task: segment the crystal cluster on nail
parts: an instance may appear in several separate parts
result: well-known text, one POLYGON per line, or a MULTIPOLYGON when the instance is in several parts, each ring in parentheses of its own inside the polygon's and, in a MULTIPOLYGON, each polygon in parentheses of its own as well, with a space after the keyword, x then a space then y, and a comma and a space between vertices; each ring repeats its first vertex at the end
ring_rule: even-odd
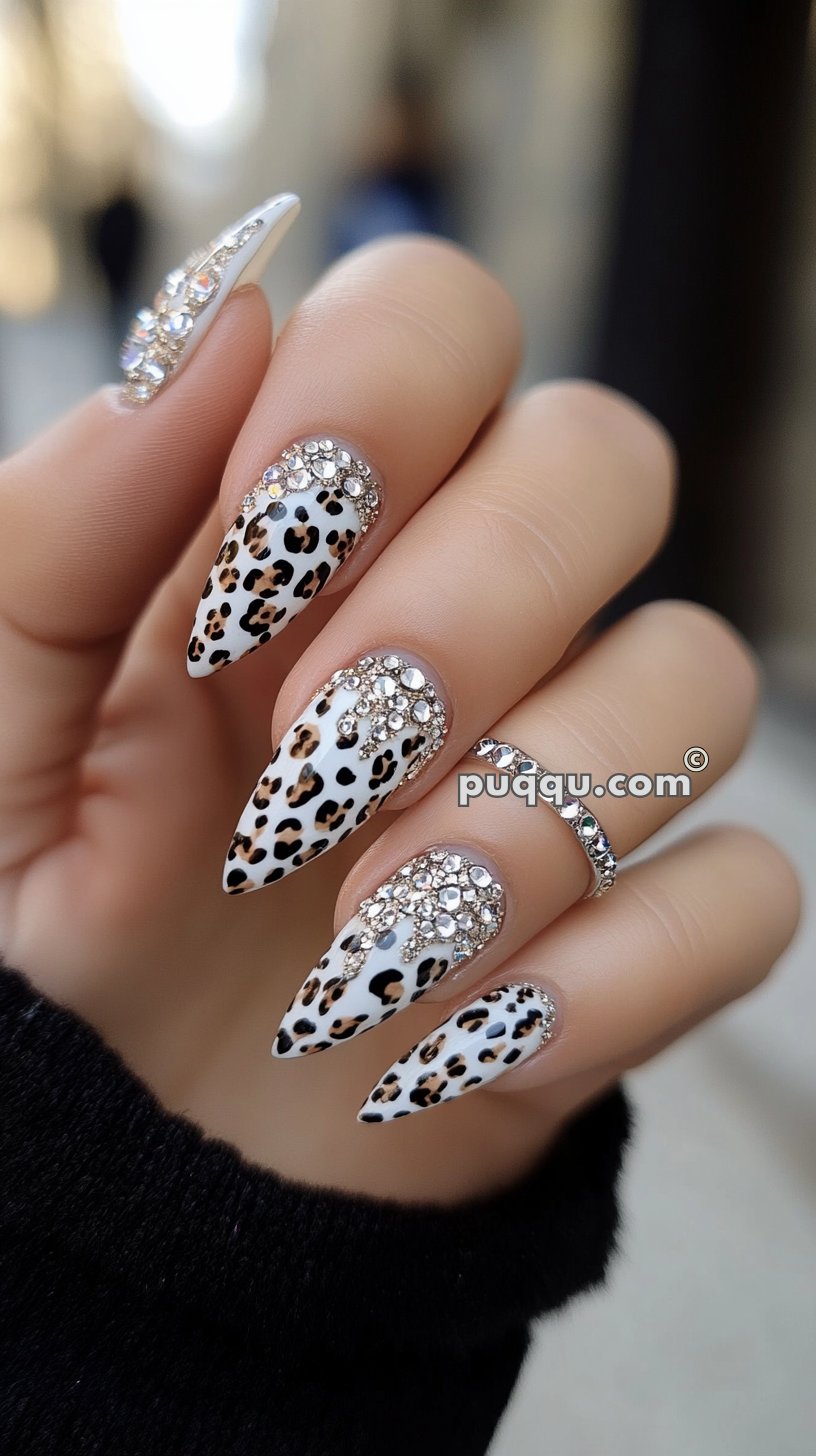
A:
POLYGON ((263 218, 259 216, 246 221, 235 231, 227 230, 206 247, 192 254, 181 267, 173 269, 165 278, 150 308, 141 308, 133 320, 120 352, 120 364, 125 376, 125 393, 133 403, 148 402, 178 368, 199 315, 212 304, 221 290, 224 268, 263 226, 263 218))
POLYGON ((272 1051, 278 1057, 291 1057, 325 1050, 377 1025, 420 998, 450 971, 470 960, 496 936, 504 919, 504 892, 489 868, 471 856, 439 847, 418 855, 399 869, 366 898, 304 982, 284 1016, 272 1051))

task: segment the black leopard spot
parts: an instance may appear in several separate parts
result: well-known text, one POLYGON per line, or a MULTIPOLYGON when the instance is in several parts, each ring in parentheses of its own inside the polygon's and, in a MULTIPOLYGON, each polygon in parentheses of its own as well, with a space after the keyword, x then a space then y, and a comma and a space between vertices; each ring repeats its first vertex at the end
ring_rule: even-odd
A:
POLYGON ((340 534, 336 529, 327 533, 326 540, 330 553, 336 560, 339 566, 345 561, 355 543, 356 537, 353 531, 348 529, 340 534))
POLYGON ((304 775, 303 772, 296 785, 286 789, 286 802, 293 808, 298 808, 307 803, 323 791, 324 781, 320 775, 312 771, 304 775))
POLYGON ((392 751, 388 749, 376 755, 372 762, 369 780, 369 786, 372 790, 377 789, 386 784, 392 779, 397 769, 397 761, 392 751))
POLYGON ((403 740, 401 748, 402 757, 405 759, 414 757, 420 750, 425 742, 425 736, 420 733, 403 740))
POLYGON ((465 1074, 467 1070, 467 1065, 463 1057, 457 1053, 446 1060, 445 1069, 449 1077, 459 1077, 465 1074))
POLYGON ((409 1095, 409 1101, 422 1108, 438 1104, 447 1086, 447 1079, 440 1073, 429 1073, 412 1089, 409 1095))
POLYGON ((306 981, 297 996, 295 1000, 304 1006, 310 1006, 320 990, 320 979, 316 976, 312 976, 306 981))
POLYGON ((204 642, 198 636, 193 636, 188 646, 188 658, 193 662, 198 662, 204 654, 205 648, 204 642))
POLYGON ((473 1033, 479 1031, 487 1022, 489 1014, 483 1006, 478 1006, 464 1011, 457 1019, 457 1025, 468 1032, 473 1033))
POLYGON ((218 580, 220 589, 227 594, 235 592, 239 583, 240 575, 237 569, 231 566, 224 566, 219 573, 218 580))
POLYGON ((347 811, 353 807, 353 800, 349 799, 341 805, 335 800, 327 799, 319 808, 315 816, 315 825, 316 829, 331 831, 340 827, 344 823, 347 811))
POLYGON ((206 621, 203 628, 204 636, 214 642, 223 638, 227 619, 231 614, 231 607, 229 603, 223 603, 220 608, 211 608, 206 617, 206 621))
POLYGON ((401 1000, 404 989, 404 975, 399 969, 387 969, 374 975, 369 984, 369 990, 385 1007, 401 1000))
POLYGON ((306 572, 291 592, 294 597, 305 600, 309 600, 318 594, 325 586, 331 574, 331 569, 328 563, 320 562, 316 567, 306 572))
POLYGON ((279 589, 290 582, 294 573, 294 569, 288 561, 281 559, 264 568, 253 568, 246 576, 244 585, 247 591, 259 597, 266 598, 276 595, 279 589))
POLYGON ((512 1034, 513 1039, 516 1040, 530 1036, 533 1031, 538 1030, 543 1019, 542 1013, 540 1009, 536 1008, 530 1010, 521 1018, 516 1022, 512 1034))
POLYGON ((314 726, 305 722, 294 725, 293 736, 288 751, 290 757, 298 759, 306 759, 312 756, 320 746, 321 738, 319 730, 314 726))
POLYGON ((233 562, 238 553, 239 547, 239 543, 236 537, 234 535, 229 539, 224 541, 215 560, 215 566, 219 567, 223 564, 229 564, 233 562))
POLYGON ((250 603, 246 611, 239 620, 241 628, 251 635, 256 636, 268 633, 270 628, 283 618, 286 614, 285 608, 275 608, 272 603, 262 598, 254 598, 250 603))
POLYGON ((337 770, 336 777, 338 783, 344 786, 346 786, 356 782, 356 776, 352 769, 345 765, 337 770))
POLYGON ((291 555, 304 554, 311 554, 317 547, 319 540, 319 532, 316 526, 299 523, 298 525, 288 527, 284 533, 283 540, 284 549, 291 555))
POLYGON ((333 977, 325 984, 318 1009, 321 1016, 325 1016, 338 1001, 345 995, 349 983, 338 977, 333 977))
POLYGON ((360 1014, 355 1016, 338 1019, 332 1022, 329 1031, 329 1035, 333 1041, 348 1039, 357 1031, 360 1025, 368 1019, 366 1015, 360 1014))
POLYGON ((270 555, 271 549, 269 531, 263 517, 254 517, 247 526, 243 539, 251 556, 256 560, 264 560, 270 555))
POLYGON ((301 820, 294 818, 281 820, 276 828, 275 841, 273 853, 277 860, 289 859, 296 855, 303 845, 301 820))
POLYGON ((267 809, 274 795, 279 791, 282 782, 280 777, 272 778, 268 775, 264 775, 257 785, 252 797, 252 804, 259 809, 267 809))
POLYGON ((440 1033, 432 1040, 424 1044, 419 1051, 419 1059, 423 1064, 427 1064, 433 1061, 445 1046, 446 1040, 446 1034, 440 1033))

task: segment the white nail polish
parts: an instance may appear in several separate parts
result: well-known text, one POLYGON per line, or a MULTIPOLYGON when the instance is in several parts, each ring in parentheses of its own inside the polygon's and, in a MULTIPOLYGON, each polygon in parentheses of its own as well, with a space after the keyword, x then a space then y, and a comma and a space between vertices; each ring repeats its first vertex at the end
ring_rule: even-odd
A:
POLYGON ((278 245, 301 209, 298 197, 287 193, 269 199, 223 232, 206 247, 191 255, 180 268, 173 269, 166 277, 151 307, 139 310, 121 347, 120 362, 125 378, 124 393, 131 402, 141 404, 150 401, 185 364, 206 335, 228 297, 238 286, 258 281, 278 245))
POLYGON ((194 677, 206 676, 254 651, 284 630, 328 583, 376 518, 381 502, 381 487, 367 463, 343 443, 325 436, 299 441, 285 449, 243 501, 239 515, 225 537, 202 593, 187 651, 188 671, 194 677))
POLYGON ((416 857, 404 865, 361 904, 356 914, 343 928, 297 994, 282 1021, 272 1052, 279 1057, 293 1057, 325 1050, 375 1026, 422 997, 449 972, 471 960, 498 933, 504 917, 503 887, 479 860, 439 847, 416 857))
POLYGON ((224 874, 224 889, 239 894, 275 882, 348 837, 382 806, 399 785, 413 778, 442 745, 446 729, 446 710, 437 690, 423 669, 404 655, 387 653, 363 657, 351 667, 336 671, 285 735, 244 810, 229 849, 224 874))
POLYGON ((363 1122, 388 1122, 454 1099, 493 1081, 537 1052, 553 1035, 556 1011, 551 998, 538 986, 526 983, 496 987, 449 1017, 389 1068, 369 1095, 357 1118, 363 1122))

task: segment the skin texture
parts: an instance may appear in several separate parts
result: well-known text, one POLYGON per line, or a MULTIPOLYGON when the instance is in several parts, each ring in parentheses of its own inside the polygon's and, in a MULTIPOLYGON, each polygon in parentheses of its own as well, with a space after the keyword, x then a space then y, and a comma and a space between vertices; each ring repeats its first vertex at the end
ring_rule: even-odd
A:
MULTIPOLYGON (((712 761, 694 783, 700 793, 739 755, 754 713, 757 674, 749 652, 727 625, 700 608, 667 602, 641 610, 558 669, 591 617, 655 552, 670 521, 672 452, 660 429, 630 403, 588 384, 547 385, 503 406, 519 358, 519 324, 507 295, 475 262, 447 244, 405 239, 372 246, 340 262, 297 309, 272 356, 267 305, 255 288, 236 292, 187 367, 143 410, 104 390, 1 468, 0 531, 8 543, 0 589, 0 672, 8 692, 0 726, 0 938, 7 962, 24 969, 43 990, 87 1016, 166 1103, 284 1175, 409 1200, 455 1200, 501 1186, 528 1166, 571 1114, 621 1073, 762 979, 792 936, 799 907, 795 878, 781 852, 748 830, 721 830, 628 871, 603 901, 578 903, 588 876, 581 850, 553 813, 506 798, 456 808, 455 773, 482 732, 506 738, 563 771, 676 770, 689 743, 704 743, 712 761), (261 893, 228 898, 219 887, 224 854, 248 793, 275 745, 332 671, 371 651, 399 651, 427 664, 445 696, 451 731, 428 767, 348 841, 261 893), (304 977, 363 897, 410 857, 437 843, 477 847, 500 872, 508 902, 502 932, 462 975, 354 1043, 293 1065, 268 1056, 281 1016, 304 977), (381 517, 320 597, 278 639, 211 679, 189 680, 184 653, 200 588, 243 495, 288 442, 312 432, 346 439, 369 460, 385 486, 381 517), (384 1128, 357 1125, 355 1112, 390 1063, 482 988, 537 979, 558 1005, 557 1033, 541 1052, 478 1094, 384 1128)), ((619 854, 643 842, 679 807, 677 799, 608 799, 601 818, 619 854)))

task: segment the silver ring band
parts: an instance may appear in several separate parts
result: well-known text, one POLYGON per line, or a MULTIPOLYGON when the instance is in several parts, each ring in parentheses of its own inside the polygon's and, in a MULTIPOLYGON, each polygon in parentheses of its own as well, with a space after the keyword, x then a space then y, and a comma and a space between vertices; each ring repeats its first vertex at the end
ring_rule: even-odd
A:
MULTIPOLYGON (((566 796, 560 805, 543 796, 539 796, 542 803, 553 809, 571 830, 586 855, 592 871, 592 880, 584 898, 596 897, 604 894, 614 886, 617 869, 617 858, 595 814, 578 797, 566 796)), ((473 746, 471 753, 512 777, 525 774, 538 780, 550 774, 536 760, 513 745, 500 742, 494 738, 484 737, 473 746)))

